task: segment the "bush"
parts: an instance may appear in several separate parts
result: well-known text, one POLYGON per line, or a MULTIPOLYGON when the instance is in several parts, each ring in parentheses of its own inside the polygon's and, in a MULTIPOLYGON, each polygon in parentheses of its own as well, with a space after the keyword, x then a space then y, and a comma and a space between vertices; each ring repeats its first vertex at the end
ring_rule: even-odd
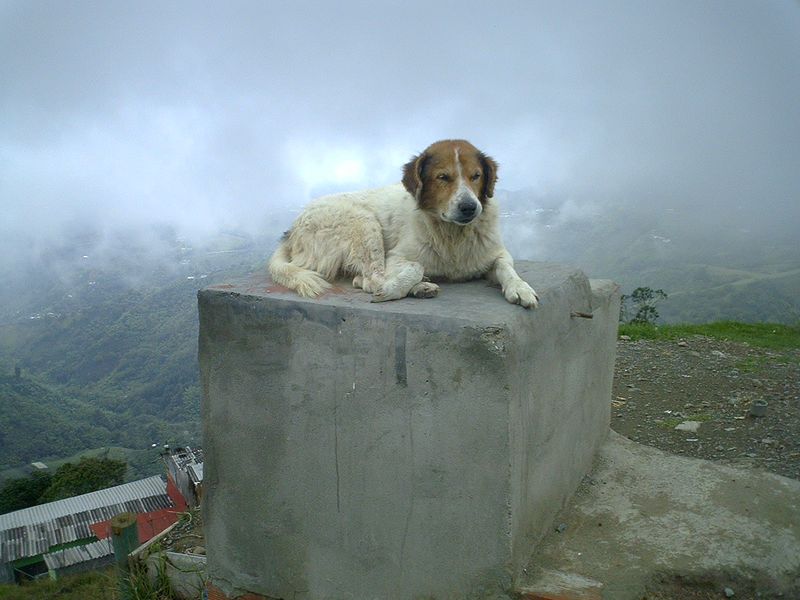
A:
POLYGON ((30 477, 9 479, 0 490, 0 514, 14 511, 26 508, 38 504, 40 499, 52 482, 52 477, 49 473, 37 472, 30 477))
POLYGON ((40 502, 48 502, 88 493, 123 483, 127 466, 126 462, 105 458, 83 458, 76 464, 66 463, 59 467, 54 474, 50 485, 41 496, 40 502))
POLYGON ((127 465, 124 461, 105 458, 92 458, 83 458, 77 463, 66 463, 59 467, 52 475, 48 473, 34 473, 31 477, 11 479, 0 489, 0 514, 26 508, 40 504, 83 494, 118 485, 124 482, 127 465))
POLYGON ((639 287, 634 290, 630 296, 622 295, 621 299, 620 314, 620 322, 625 322, 635 324, 653 325, 658 320, 659 316, 656 306, 659 301, 664 300, 669 296, 661 289, 653 290, 648 287, 639 287), (631 310, 635 311, 632 318, 628 319, 627 317, 631 310), (633 305, 629 310, 629 302, 633 305))

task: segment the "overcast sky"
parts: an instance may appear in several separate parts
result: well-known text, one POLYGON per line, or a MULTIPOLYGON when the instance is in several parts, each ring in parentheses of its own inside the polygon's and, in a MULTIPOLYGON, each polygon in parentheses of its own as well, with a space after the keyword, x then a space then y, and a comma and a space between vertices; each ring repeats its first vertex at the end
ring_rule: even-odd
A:
POLYGON ((15 230, 49 236, 63 226, 90 218, 101 225, 175 221, 185 233, 235 226, 257 227, 270 212, 301 205, 316 193, 399 181, 401 164, 432 141, 449 137, 465 137, 500 161, 501 189, 531 188, 540 194, 568 198, 577 205, 622 202, 658 206, 689 206, 706 216, 744 207, 772 224, 797 223, 800 204, 800 4, 792 1, 558 2, 383 1, 347 2, 11 2, 0 0, 0 235, 15 230))

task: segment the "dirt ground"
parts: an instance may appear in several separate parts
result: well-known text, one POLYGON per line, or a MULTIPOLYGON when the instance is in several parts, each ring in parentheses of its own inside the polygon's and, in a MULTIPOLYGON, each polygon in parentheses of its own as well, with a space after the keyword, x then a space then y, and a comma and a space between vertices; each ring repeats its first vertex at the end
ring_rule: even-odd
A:
POLYGON ((772 582, 767 578, 756 576, 751 578, 722 574, 718 574, 705 579, 687 578, 677 575, 668 575, 656 577, 642 600, 716 600, 728 598, 735 600, 797 600, 797 596, 791 592, 781 592, 776 590, 772 582), (727 589, 732 595, 726 595, 727 589))
POLYGON ((701 336, 694 336, 681 341, 619 341, 612 401, 611 428, 631 439, 676 454, 765 469, 787 477, 800 479, 800 352, 796 350, 782 353, 737 343, 724 342, 701 336), (750 416, 752 402, 761 400, 768 402, 764 417, 750 416), (685 422, 698 423, 696 432, 693 424, 687 430, 674 429, 685 422))

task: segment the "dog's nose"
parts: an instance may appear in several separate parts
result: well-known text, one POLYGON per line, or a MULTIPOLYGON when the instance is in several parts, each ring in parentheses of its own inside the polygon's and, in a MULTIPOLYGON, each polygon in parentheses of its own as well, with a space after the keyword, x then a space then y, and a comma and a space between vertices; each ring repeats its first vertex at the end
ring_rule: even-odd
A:
POLYGON ((458 203, 457 207, 461 215, 466 218, 473 217, 475 214, 477 208, 477 204, 471 200, 463 200, 458 203))

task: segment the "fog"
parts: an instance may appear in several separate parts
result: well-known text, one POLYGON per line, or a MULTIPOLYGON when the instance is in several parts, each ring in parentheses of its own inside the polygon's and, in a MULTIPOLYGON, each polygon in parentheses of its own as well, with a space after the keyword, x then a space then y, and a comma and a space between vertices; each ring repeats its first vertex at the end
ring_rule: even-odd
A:
MULTIPOLYGON (((282 225, 286 215, 319 193, 397 182, 403 162, 434 140, 452 137, 467 138, 500 162, 500 190, 527 190, 531 198, 560 198, 574 219, 626 205, 637 211, 683 210, 688 225, 743 226, 792 235, 800 217, 800 8, 796 2, 610 2, 606 3, 472 2, 229 2, 225 7, 193 2, 0 2, 0 234, 7 245, 28 249, 90 224, 94 229, 170 224, 179 235, 196 236, 234 227, 254 233, 282 225)), ((509 234, 536 259, 536 248, 519 242, 526 233, 516 226, 509 234)))

